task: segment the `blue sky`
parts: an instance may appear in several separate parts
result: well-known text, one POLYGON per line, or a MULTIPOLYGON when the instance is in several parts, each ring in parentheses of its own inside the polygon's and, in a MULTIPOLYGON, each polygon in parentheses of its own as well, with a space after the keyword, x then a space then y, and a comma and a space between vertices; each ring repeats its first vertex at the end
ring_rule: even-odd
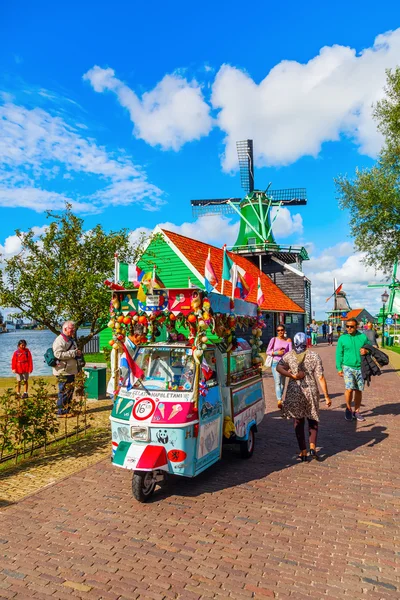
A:
POLYGON ((371 117, 371 104, 381 97, 386 68, 400 64, 400 9, 397 2, 379 12, 373 2, 306 3, 287 1, 282 9, 277 3, 203 2, 198 10, 184 2, 162 3, 157 0, 147 4, 136 2, 15 2, 3 7, 0 17, 0 202, 0 243, 5 256, 19 250, 14 230, 35 227, 39 234, 46 221, 44 210, 62 207, 65 200, 71 201, 89 228, 100 221, 106 229, 128 227, 134 232, 161 224, 217 245, 235 242, 237 222, 221 218, 193 220, 189 199, 241 195, 235 150, 236 139, 254 138, 256 166, 256 186, 263 188, 271 181, 273 188, 306 186, 309 199, 308 206, 282 211, 276 220, 275 235, 282 242, 308 245, 311 259, 304 269, 313 281, 313 298, 317 315, 323 316, 334 276, 343 281, 353 307, 365 305, 374 312, 379 306, 379 293, 366 289, 367 282, 383 276, 364 269, 348 235, 348 215, 337 208, 333 177, 372 165, 381 142, 371 117))

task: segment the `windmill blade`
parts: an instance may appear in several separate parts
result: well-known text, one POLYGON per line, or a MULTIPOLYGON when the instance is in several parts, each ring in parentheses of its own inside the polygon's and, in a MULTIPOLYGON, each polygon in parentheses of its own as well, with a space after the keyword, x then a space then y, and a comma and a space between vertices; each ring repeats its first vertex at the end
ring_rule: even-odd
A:
POLYGON ((272 190, 268 190, 266 193, 267 197, 271 198, 274 203, 281 203, 284 205, 303 205, 307 204, 307 194, 305 188, 287 188, 289 189, 272 190))
POLYGON ((230 206, 229 202, 238 206, 238 208, 242 200, 241 198, 227 198, 223 199, 213 199, 191 200, 192 212, 193 216, 196 217, 208 215, 214 215, 218 214, 225 215, 236 214, 236 211, 230 206))
POLYGON ((241 184, 242 188, 246 191, 246 194, 250 193, 254 191, 254 171, 253 148, 253 140, 246 140, 236 142, 237 151, 238 155, 240 172, 241 184))

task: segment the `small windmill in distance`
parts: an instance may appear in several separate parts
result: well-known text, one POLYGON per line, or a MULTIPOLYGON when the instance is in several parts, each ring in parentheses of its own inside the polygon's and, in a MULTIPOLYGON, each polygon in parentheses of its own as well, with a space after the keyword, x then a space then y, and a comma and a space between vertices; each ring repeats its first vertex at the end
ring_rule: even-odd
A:
POLYGON ((389 288, 390 291, 388 301, 387 308, 383 315, 383 308, 381 308, 378 317, 382 322, 385 317, 396 315, 398 317, 400 314, 400 281, 397 276, 398 268, 398 259, 396 259, 393 266, 392 277, 390 283, 382 284, 368 284, 368 288, 389 288))

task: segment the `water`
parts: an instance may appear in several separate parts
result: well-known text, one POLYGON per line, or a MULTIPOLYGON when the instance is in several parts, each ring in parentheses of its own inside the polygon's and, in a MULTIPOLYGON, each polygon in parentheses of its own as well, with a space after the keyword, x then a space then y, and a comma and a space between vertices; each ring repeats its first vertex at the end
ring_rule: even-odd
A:
MULTIPOLYGON (((14 376, 11 369, 11 362, 12 356, 17 347, 19 339, 25 339, 32 355, 33 363, 33 371, 32 376, 45 375, 52 375, 52 368, 45 363, 43 356, 45 352, 53 343, 56 336, 50 330, 17 330, 6 333, 0 335, 0 377, 10 377, 14 376)), ((78 336, 84 335, 89 332, 85 330, 79 330, 78 336)))

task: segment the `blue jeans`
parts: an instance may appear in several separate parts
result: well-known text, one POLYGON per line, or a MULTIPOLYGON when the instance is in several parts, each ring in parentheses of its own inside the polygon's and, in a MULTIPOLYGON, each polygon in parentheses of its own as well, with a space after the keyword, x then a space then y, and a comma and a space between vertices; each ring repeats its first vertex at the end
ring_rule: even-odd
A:
POLYGON ((273 360, 272 366, 271 368, 274 380, 275 386, 275 391, 276 397, 278 401, 282 399, 284 388, 285 377, 277 372, 276 369, 278 362, 274 361, 273 360))
POLYGON ((57 377, 58 385, 57 414, 64 414, 69 412, 69 405, 72 399, 74 389, 72 384, 75 379, 75 375, 61 375, 57 377))

